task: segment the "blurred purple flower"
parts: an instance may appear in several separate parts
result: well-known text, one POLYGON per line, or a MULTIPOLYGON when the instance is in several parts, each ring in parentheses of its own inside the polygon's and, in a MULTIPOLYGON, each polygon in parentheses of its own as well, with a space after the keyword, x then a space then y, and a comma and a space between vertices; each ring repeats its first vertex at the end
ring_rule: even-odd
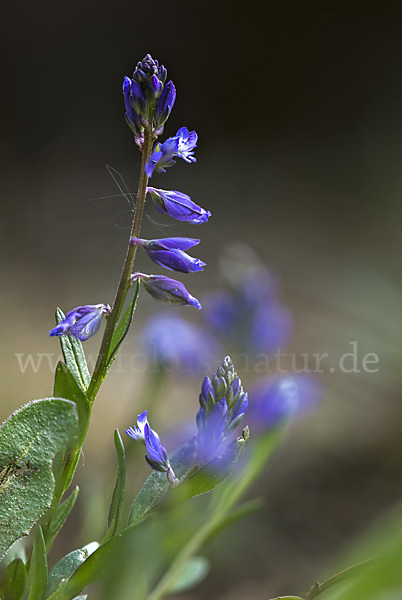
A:
POLYGON ((50 336, 72 335, 81 341, 85 341, 91 337, 99 330, 101 319, 103 314, 108 315, 111 310, 110 305, 100 304, 95 305, 86 305, 77 307, 68 312, 63 320, 54 328, 50 332, 50 336))
POLYGON ((252 429, 259 430, 273 427, 290 418, 301 414, 314 407, 320 402, 322 395, 322 388, 316 378, 307 375, 297 374, 262 379, 251 389, 248 416, 252 429))
POLYGON ((149 294, 155 299, 162 302, 177 305, 186 305, 193 306, 198 309, 202 308, 198 300, 190 294, 182 283, 176 280, 160 275, 148 275, 137 272, 130 277, 132 282, 140 280, 149 294))
POLYGON ((197 436, 197 452, 199 457, 207 460, 213 457, 216 453, 223 441, 228 411, 227 403, 225 397, 222 400, 216 403, 208 413, 201 407, 198 412, 196 418, 196 422, 198 431, 197 436))
POLYGON ((204 314, 210 326, 216 331, 223 335, 236 347, 243 351, 250 353, 270 353, 283 346, 290 336, 292 328, 291 312, 276 299, 276 287, 273 287, 273 281, 272 277, 267 269, 261 267, 245 273, 229 282, 227 289, 215 290, 206 297, 204 314))
POLYGON ((211 212, 204 209, 194 203, 188 195, 178 191, 169 191, 148 187, 147 190, 151 195, 156 207, 159 212, 167 214, 179 221, 185 221, 194 224, 200 224, 206 222, 211 215, 211 212))
POLYGON ((210 370, 220 352, 219 344, 211 334, 183 319, 180 315, 163 312, 151 318, 142 332, 142 346, 150 357, 159 367, 170 371, 184 373, 200 373, 210 370))
POLYGON ((175 237, 169 238, 148 240, 132 237, 129 244, 135 245, 136 244, 142 246, 150 258, 156 263, 168 269, 185 273, 201 271, 206 264, 202 261, 187 254, 183 251, 197 244, 201 241, 197 239, 175 237))

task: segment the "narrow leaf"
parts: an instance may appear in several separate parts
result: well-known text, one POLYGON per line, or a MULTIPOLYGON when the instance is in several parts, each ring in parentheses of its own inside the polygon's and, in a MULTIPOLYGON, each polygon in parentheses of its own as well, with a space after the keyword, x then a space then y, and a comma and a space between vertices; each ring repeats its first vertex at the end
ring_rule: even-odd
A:
POLYGON ((64 524, 70 513, 77 499, 79 492, 78 485, 67 499, 60 505, 58 506, 50 523, 48 531, 47 540, 49 544, 56 536, 64 524))
POLYGON ((15 558, 8 566, 1 583, 0 584, 0 598, 3 600, 22 600, 27 586, 28 578, 26 568, 23 562, 20 558, 15 558))
MULTIPOLYGON (((146 481, 135 499, 130 511, 129 520, 129 525, 140 522, 166 495, 171 485, 168 481, 165 473, 153 471, 146 481)), ((194 444, 191 442, 182 446, 174 453, 170 457, 170 463, 175 473, 178 478, 182 477, 191 467, 194 464, 195 454, 194 444)))
POLYGON ((73 401, 77 406, 78 414, 81 426, 86 431, 90 408, 89 403, 85 394, 79 386, 71 371, 67 365, 60 361, 57 366, 55 375, 54 390, 54 397, 64 398, 73 401))
POLYGON ((2 534, 0 538, 0 558, 17 539, 28 534, 33 525, 51 504, 55 483, 51 468, 54 456, 69 443, 76 433, 77 415, 75 404, 63 399, 51 398, 32 402, 14 413, 0 428, 0 530, 2 534))
POLYGON ((57 493, 61 496, 62 492, 67 489, 71 482, 80 456, 82 443, 83 443, 88 428, 90 415, 90 406, 86 396, 77 383, 67 366, 63 363, 59 362, 56 369, 54 388, 54 396, 68 399, 72 401, 76 404, 78 413, 78 422, 77 435, 69 451, 58 455, 53 465, 53 471, 56 477, 57 493))
POLYGON ((196 586, 206 577, 210 569, 210 564, 207 558, 200 556, 191 557, 182 565, 180 570, 177 574, 174 583, 166 590, 166 594, 180 593, 196 586))
MULTIPOLYGON (((73 336, 61 335, 60 338, 60 342, 65 362, 81 390, 85 393, 88 387, 90 380, 90 375, 81 342, 73 336)), ((66 317, 59 307, 56 311, 56 323, 58 324, 66 317)))
POLYGON ((114 442, 118 458, 118 470, 115 487, 114 489, 108 516, 108 529, 104 541, 112 538, 120 527, 123 513, 125 490, 125 449, 118 430, 116 429, 114 433, 114 442))
POLYGON ((65 556, 54 566, 49 575, 46 591, 46 598, 52 595, 60 586, 64 587, 67 582, 73 574, 78 568, 99 546, 98 542, 93 542, 80 549, 74 550, 65 556))
POLYGON ((111 341, 109 354, 107 361, 106 369, 110 368, 110 366, 114 359, 120 346, 127 334, 130 327, 133 316, 137 303, 140 287, 140 283, 138 279, 133 296, 114 333, 111 341))
POLYGON ((43 600, 46 590, 48 574, 47 567, 46 546, 41 527, 38 526, 36 534, 31 557, 30 574, 28 594, 28 600, 43 600))
POLYGON ((95 582, 108 578, 112 573, 116 571, 116 567, 127 553, 123 544, 131 537, 131 529, 116 535, 96 550, 85 560, 78 567, 68 580, 60 583, 57 589, 46 598, 46 600, 69 600, 80 594, 87 586, 95 582))

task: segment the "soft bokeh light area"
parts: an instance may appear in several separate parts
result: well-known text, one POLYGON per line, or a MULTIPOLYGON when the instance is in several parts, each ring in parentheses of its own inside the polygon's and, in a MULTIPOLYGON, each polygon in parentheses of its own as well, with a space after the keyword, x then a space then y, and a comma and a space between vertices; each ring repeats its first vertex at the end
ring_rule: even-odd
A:
MULTIPOLYGON (((141 237, 188 236, 202 239, 193 254, 208 263, 204 273, 177 276, 201 302, 224 285, 227 252, 244 259, 249 252, 273 274, 279 306, 290 312, 292 326, 281 347, 286 356, 271 365, 273 373, 312 370, 322 391, 322 402, 287 428, 284 442, 249 495, 265 497, 265 505, 254 515, 224 531, 205 547, 212 566, 206 581, 179 598, 260 599, 305 591, 365 527, 401 497, 401 303, 402 133, 401 12, 389 2, 262 2, 138 3, 88 1, 55 6, 46 0, 39 5, 8 5, 1 29, 6 50, 1 69, 1 244, 2 278, 0 308, 3 319, 0 345, 2 389, 0 420, 28 401, 52 395, 53 370, 61 351, 57 339, 48 337, 57 305, 66 311, 80 304, 112 303, 125 253, 131 214, 127 194, 136 192, 140 156, 125 122, 121 83, 147 51, 165 65, 178 90, 176 104, 165 131, 168 137, 184 125, 198 131, 197 164, 181 163, 151 180, 153 186, 184 191, 213 214, 208 223, 198 227, 172 221, 148 203, 141 237), (367 362, 366 355, 376 355, 379 361, 367 362), (316 355, 325 355, 316 370, 316 355)), ((113 431, 117 426, 122 433, 148 405, 158 431, 173 431, 179 415, 182 422, 194 420, 204 373, 151 375, 141 344, 144 325, 161 307, 142 292, 131 331, 97 401, 77 477, 83 494, 68 536, 68 548, 56 547, 59 554, 101 536, 114 479, 113 431), (96 502, 88 503, 95 490, 96 502)), ((233 358, 246 390, 270 372, 235 348, 233 358)), ((138 448, 128 450, 128 477, 133 495, 149 472, 138 448)), ((204 317, 192 308, 164 307, 196 326, 205 327, 204 317)), ((164 272, 139 251, 137 269, 146 272, 164 272)), ((84 343, 91 364, 95 363, 100 334, 84 343)), ((214 353, 229 352, 222 337, 216 335, 214 353)), ((183 508, 182 523, 192 519, 183 508)))

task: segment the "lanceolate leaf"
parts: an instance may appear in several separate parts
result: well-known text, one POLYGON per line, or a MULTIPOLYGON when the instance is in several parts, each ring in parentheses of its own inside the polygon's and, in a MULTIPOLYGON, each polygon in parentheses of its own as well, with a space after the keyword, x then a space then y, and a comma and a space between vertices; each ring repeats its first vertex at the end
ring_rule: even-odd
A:
POLYGON ((64 490, 68 488, 75 471, 77 463, 80 457, 81 447, 88 428, 90 415, 90 406, 84 393, 78 385, 75 379, 65 363, 59 362, 56 370, 54 388, 54 396, 68 399, 72 401, 76 404, 78 413, 78 425, 76 438, 72 442, 70 446, 69 452, 60 453, 57 457, 54 463, 54 474, 56 478, 56 494, 60 496, 64 490))
MULTIPOLYGON (((81 342, 73 336, 61 335, 60 338, 60 342, 65 362, 81 390, 85 393, 88 387, 90 380, 90 376, 81 342)), ((58 308, 56 311, 56 320, 57 324, 64 320, 65 316, 63 312, 58 308)))
POLYGON ((107 362, 106 369, 108 369, 114 359, 119 348, 127 334, 131 323, 136 306, 138 298, 140 286, 140 282, 137 280, 135 290, 132 298, 115 331, 111 341, 110 350, 107 362))
MULTIPOLYGON (((168 481, 165 473, 153 471, 146 481, 135 499, 130 512, 129 519, 129 524, 131 525, 140 521, 165 497, 171 485, 168 481)), ((170 462, 177 478, 182 477, 194 462, 195 456, 194 444, 190 443, 181 447, 174 453, 170 457, 170 462)))
MULTIPOLYGON (((88 422, 90 408, 89 403, 85 394, 79 386, 71 371, 67 365, 62 362, 59 362, 56 369, 54 388, 54 397, 64 398, 73 401, 77 406, 79 420, 81 427, 80 429, 86 429, 88 422)), ((85 431, 82 435, 85 436, 85 431)))
POLYGON ((54 479, 51 469, 54 456, 67 445, 76 433, 77 415, 75 403, 59 398, 51 398, 32 402, 14 413, 0 428, 0 558, 5 552, 18 538, 28 534, 33 525, 51 504, 54 490, 54 479))
POLYGON ((114 435, 114 442, 118 458, 118 470, 116 482, 113 494, 108 517, 108 530, 104 541, 111 538, 119 528, 121 523, 124 504, 125 488, 125 450, 118 430, 116 428, 114 435))
POLYGON ((77 499, 79 492, 78 485, 68 498, 60 505, 56 509, 49 526, 47 538, 48 543, 53 540, 61 528, 64 524, 70 513, 77 499))
POLYGON ((28 580, 26 568, 23 562, 20 558, 15 558, 8 566, 0 585, 0 598, 3 600, 22 600, 23 596, 24 596, 28 580))
POLYGON ((80 549, 74 550, 65 556, 54 566, 49 575, 46 591, 46 599, 62 585, 63 587, 68 580, 82 563, 98 548, 99 544, 97 542, 93 542, 80 549))
POLYGON ((28 600, 42 600, 45 594, 47 583, 48 572, 47 571, 47 564, 46 547, 41 527, 38 527, 36 533, 35 539, 32 552, 28 596, 28 600))

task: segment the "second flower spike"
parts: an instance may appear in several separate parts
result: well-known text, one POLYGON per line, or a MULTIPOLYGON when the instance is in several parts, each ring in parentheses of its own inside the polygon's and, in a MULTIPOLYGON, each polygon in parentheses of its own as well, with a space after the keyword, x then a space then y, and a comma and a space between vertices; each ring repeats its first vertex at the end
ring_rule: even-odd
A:
POLYGON ((189 238, 177 237, 149 240, 133 237, 130 240, 130 244, 142 246, 148 255, 154 262, 171 270, 185 273, 202 271, 206 263, 185 253, 186 250, 198 244, 201 240, 189 238))

